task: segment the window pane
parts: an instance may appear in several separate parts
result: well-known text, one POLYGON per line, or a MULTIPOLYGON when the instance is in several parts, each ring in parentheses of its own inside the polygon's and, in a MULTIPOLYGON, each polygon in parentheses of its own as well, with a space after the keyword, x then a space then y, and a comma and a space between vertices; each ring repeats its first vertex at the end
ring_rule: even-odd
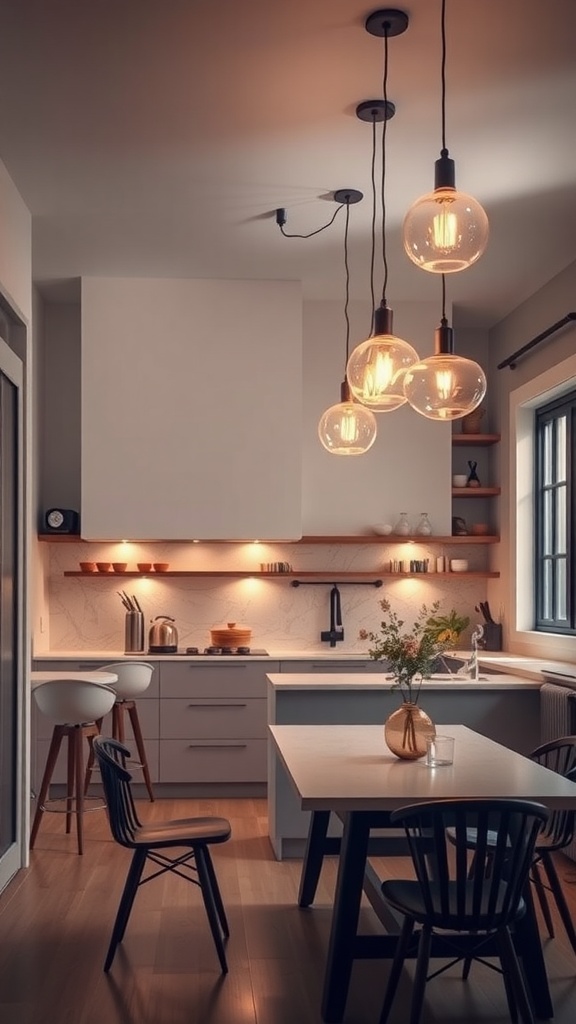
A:
POLYGON ((553 552, 553 518, 552 491, 548 490, 543 494, 543 514, 542 533, 543 555, 551 555, 553 552))
POLYGON ((542 482, 544 486, 549 485, 553 482, 552 477, 553 455, 553 421, 548 421, 543 426, 542 449, 542 482))
POLYGON ((566 563, 565 559, 558 559, 556 562, 556 608, 554 617, 556 621, 562 620, 566 621, 567 615, 566 590, 566 563))
POLYGON ((542 617, 549 620, 553 618, 552 599, 552 564, 549 558, 543 562, 542 596, 542 617))
POLYGON ((555 478, 556 482, 565 482, 566 478, 566 452, 567 426, 566 415, 559 417, 556 421, 556 457, 555 478))
POLYGON ((566 526, 566 490, 565 486, 560 486, 556 491, 556 524, 555 547, 555 553, 560 554, 566 554, 567 547, 566 526))

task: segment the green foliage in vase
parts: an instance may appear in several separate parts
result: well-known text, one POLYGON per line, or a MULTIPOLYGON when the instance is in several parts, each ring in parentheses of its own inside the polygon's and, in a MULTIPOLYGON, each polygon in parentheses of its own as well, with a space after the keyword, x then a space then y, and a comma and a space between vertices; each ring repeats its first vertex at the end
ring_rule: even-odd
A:
POLYGON ((469 620, 459 616, 454 610, 447 616, 438 616, 440 602, 436 601, 429 607, 423 604, 411 629, 404 630, 405 623, 392 608, 388 600, 384 598, 379 603, 384 616, 380 624, 379 633, 360 629, 359 638, 370 641, 369 655, 374 660, 386 660, 390 671, 394 677, 392 688, 400 690, 404 702, 417 703, 422 679, 431 674, 436 659, 455 645, 462 629, 466 628, 469 620))

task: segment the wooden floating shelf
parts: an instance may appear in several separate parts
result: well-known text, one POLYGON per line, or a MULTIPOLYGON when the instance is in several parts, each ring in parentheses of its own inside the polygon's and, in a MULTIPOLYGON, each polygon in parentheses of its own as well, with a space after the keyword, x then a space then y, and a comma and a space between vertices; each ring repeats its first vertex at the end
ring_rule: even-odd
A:
POLYGON ((453 446, 477 446, 482 447, 494 445, 501 440, 500 434, 461 434, 452 434, 452 442, 453 446))
POLYGON ((497 496, 501 494, 501 487, 478 487, 474 488, 468 487, 462 488, 452 488, 452 498, 476 498, 497 496))
MULTIPOLYGON (((415 535, 403 536, 392 534, 388 535, 366 534, 368 535, 318 536, 305 536, 296 541, 266 541, 260 543, 269 545, 332 544, 363 544, 396 545, 401 543, 438 545, 457 544, 493 544, 501 542, 499 535, 431 536, 419 536, 415 535)), ((95 544, 100 543, 121 543, 110 541, 84 541, 78 535, 53 535, 41 534, 37 539, 42 542, 75 543, 95 544)), ((467 497, 480 495, 478 489, 472 494, 468 493, 473 489, 464 488, 462 489, 453 489, 453 493, 467 497)), ((211 541, 207 540, 198 543, 211 544, 246 544, 241 541, 211 541)), ((154 543, 192 543, 192 541, 157 541, 145 542, 136 542, 141 544, 154 543)), ((489 490, 490 494, 500 493, 499 489, 487 489, 480 489, 484 494, 489 490)))
POLYGON ((377 577, 412 578, 465 578, 499 578, 499 572, 482 571, 472 572, 417 573, 381 571, 377 569, 363 572, 348 572, 335 569, 331 572, 322 571, 288 572, 280 572, 272 573, 246 570, 214 571, 193 571, 139 572, 135 571, 115 572, 97 572, 65 571, 63 575, 67 577, 80 577, 93 580, 103 580, 111 578, 180 578, 184 577, 197 578, 223 577, 230 578, 300 579, 305 580, 325 580, 329 584, 334 578, 361 581, 377 577))

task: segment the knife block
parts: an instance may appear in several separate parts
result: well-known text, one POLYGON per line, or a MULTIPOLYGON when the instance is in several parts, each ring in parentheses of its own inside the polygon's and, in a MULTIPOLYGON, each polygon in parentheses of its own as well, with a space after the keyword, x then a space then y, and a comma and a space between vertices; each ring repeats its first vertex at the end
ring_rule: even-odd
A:
POLYGON ((496 652, 502 650, 502 625, 499 623, 492 623, 488 622, 483 624, 483 637, 479 644, 483 650, 496 652))
POLYGON ((136 611, 127 611, 125 617, 125 653, 144 653, 144 616, 142 612, 136 611))

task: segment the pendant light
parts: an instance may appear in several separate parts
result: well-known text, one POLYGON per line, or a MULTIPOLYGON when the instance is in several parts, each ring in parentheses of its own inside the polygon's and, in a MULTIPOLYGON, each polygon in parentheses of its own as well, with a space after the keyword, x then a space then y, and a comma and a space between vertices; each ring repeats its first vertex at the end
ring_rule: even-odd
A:
POLYGON ((408 26, 408 17, 403 11, 384 9, 375 12, 366 19, 365 27, 369 33, 384 39, 383 100, 364 101, 356 108, 358 119, 372 123, 372 192, 373 196, 371 286, 374 307, 374 269, 376 202, 375 164, 376 160, 376 123, 382 123, 381 179, 383 285, 381 305, 374 312, 371 337, 354 349, 348 361, 346 372, 348 383, 355 399, 376 413, 394 411, 406 402, 403 387, 403 380, 406 370, 419 359, 415 349, 407 342, 393 334, 393 314, 387 304, 386 293, 388 278, 388 267, 386 251, 386 214, 385 191, 386 161, 386 135, 387 123, 395 113, 395 105, 388 101, 387 92, 388 62, 388 38, 403 33, 408 26))
POLYGON ((454 273, 468 268, 480 258, 487 246, 489 230, 487 214, 475 198, 456 190, 455 183, 455 165, 446 146, 446 118, 445 114, 446 88, 445 72, 446 58, 446 37, 445 24, 446 0, 441 0, 441 35, 442 41, 441 92, 442 147, 440 157, 435 164, 435 180, 434 191, 419 198, 407 212, 404 222, 404 248, 410 259, 421 269, 434 273, 454 273))
POLYGON ((464 417, 478 406, 486 394, 487 383, 484 372, 477 362, 454 354, 453 329, 449 327, 445 313, 445 278, 442 274, 442 315, 440 327, 435 331, 435 351, 433 355, 416 363, 407 372, 404 379, 404 391, 409 404, 421 415, 436 421, 447 421, 464 417))
MULTIPOLYGON (((324 412, 317 428, 320 441, 327 451, 335 455, 361 455, 368 451, 375 441, 377 430, 376 418, 370 410, 353 400, 346 379, 341 383, 341 401, 324 412)), ((346 215, 344 239, 345 295, 344 313, 346 324, 346 361, 348 361, 350 325, 348 312, 350 283, 348 256, 349 207, 351 203, 358 203, 364 195, 355 189, 336 190, 333 197, 336 202, 346 204, 346 215)))

